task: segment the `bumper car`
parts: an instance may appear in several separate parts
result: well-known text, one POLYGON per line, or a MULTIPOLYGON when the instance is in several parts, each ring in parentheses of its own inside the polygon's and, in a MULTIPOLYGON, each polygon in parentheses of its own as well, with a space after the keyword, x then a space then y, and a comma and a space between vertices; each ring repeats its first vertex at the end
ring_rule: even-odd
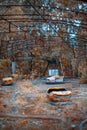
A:
POLYGON ((71 96, 72 92, 62 87, 51 87, 53 88, 48 88, 47 92, 47 96, 50 101, 56 102, 60 102, 61 101, 62 102, 69 101, 71 96))
POLYGON ((11 77, 5 77, 7 78, 3 78, 2 81, 2 85, 7 86, 8 85, 12 85, 13 83, 13 78, 11 77))
POLYGON ((53 76, 46 78, 46 83, 49 84, 62 83, 64 83, 64 76, 55 75, 57 76, 53 76))

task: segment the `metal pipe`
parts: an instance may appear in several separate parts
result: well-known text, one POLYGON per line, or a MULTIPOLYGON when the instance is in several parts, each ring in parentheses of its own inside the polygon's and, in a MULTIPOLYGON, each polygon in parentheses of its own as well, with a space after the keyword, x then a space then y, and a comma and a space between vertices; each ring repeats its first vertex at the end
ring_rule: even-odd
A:
POLYGON ((44 115, 37 115, 39 114, 31 115, 26 116, 28 115, 12 115, 8 114, 10 115, 0 114, 0 118, 16 118, 27 119, 31 118, 29 119, 37 119, 50 120, 62 120, 57 117, 50 116, 44 115))

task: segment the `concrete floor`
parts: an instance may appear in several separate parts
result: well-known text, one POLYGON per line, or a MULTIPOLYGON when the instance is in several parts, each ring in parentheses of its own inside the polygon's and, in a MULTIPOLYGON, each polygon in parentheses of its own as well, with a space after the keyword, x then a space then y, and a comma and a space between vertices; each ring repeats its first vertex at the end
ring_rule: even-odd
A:
MULTIPOLYGON (((12 130, 17 129, 22 130, 20 129, 26 130, 24 129, 37 130, 43 130, 41 129, 50 130, 80 130, 83 128, 79 128, 80 125, 83 120, 87 119, 87 84, 79 84, 79 80, 74 78, 69 78, 71 79, 66 78, 63 84, 51 84, 49 85, 45 83, 45 79, 36 79, 31 82, 33 83, 33 87, 32 85, 28 86, 28 83, 32 81, 29 80, 25 80, 19 81, 14 82, 14 84, 10 86, 1 86, 0 91, 0 130, 8 130, 6 129, 12 130), (73 92, 70 98, 70 101, 62 102, 58 102, 54 103, 50 101, 49 100, 47 97, 47 89, 54 86, 59 87, 63 87, 73 92)), ((87 125, 83 126, 85 130, 86 130, 87 125)))

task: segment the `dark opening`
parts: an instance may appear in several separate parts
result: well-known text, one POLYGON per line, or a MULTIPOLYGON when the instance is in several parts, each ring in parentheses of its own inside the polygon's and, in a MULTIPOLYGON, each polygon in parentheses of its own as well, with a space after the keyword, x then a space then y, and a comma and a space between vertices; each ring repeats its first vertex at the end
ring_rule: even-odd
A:
POLYGON ((61 89, 57 88, 59 89, 51 88, 47 91, 47 93, 51 93, 53 91, 58 91, 56 92, 61 91, 68 91, 64 88, 59 88, 61 89))

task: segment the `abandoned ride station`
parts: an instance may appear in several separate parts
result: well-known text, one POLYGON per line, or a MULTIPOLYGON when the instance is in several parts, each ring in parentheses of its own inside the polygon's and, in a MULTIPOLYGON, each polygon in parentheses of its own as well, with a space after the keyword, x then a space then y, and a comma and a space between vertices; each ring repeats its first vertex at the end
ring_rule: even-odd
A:
POLYGON ((87 1, 85 0, 12 0, 0 0, 0 130, 87 130, 87 1))

